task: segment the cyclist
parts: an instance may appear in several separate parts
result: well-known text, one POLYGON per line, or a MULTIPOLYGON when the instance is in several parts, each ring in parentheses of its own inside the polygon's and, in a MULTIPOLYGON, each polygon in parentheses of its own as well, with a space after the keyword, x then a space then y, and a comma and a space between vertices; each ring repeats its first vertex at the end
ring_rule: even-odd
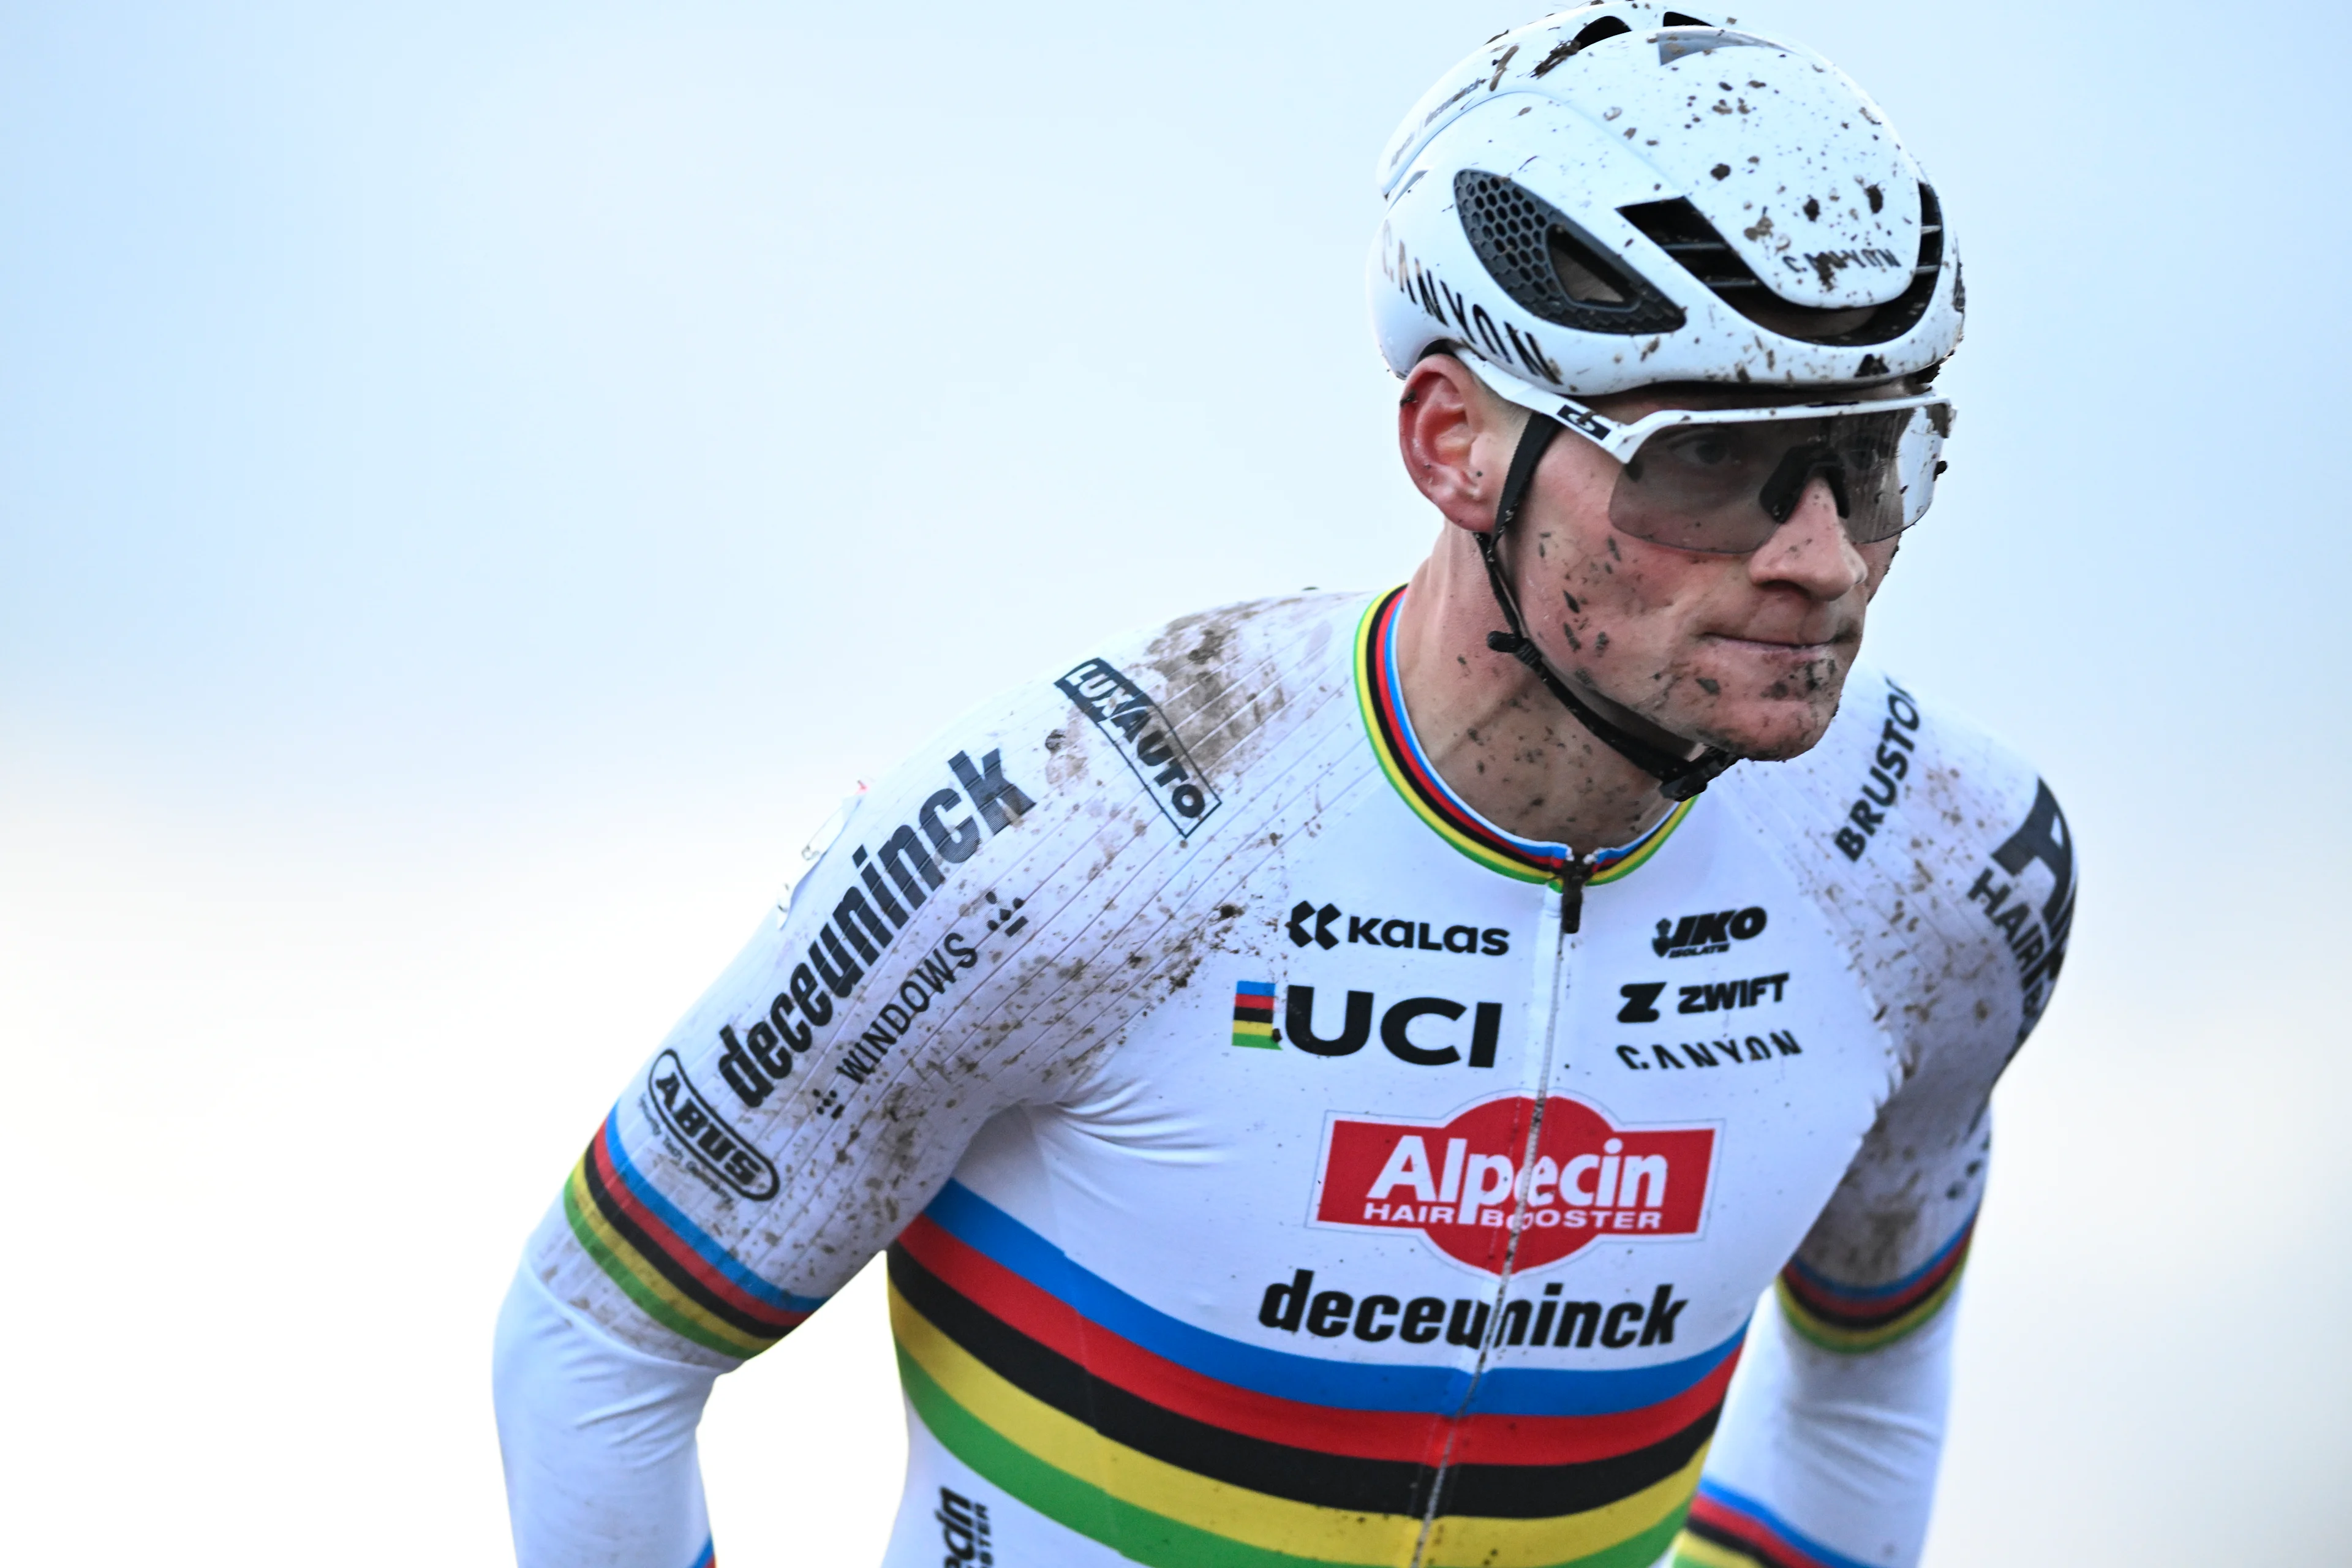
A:
POLYGON ((777 1342, 885 1247, 911 1454, 889 1564, 1908 1564, 1923 1543, 1947 1404, 1953 1299, 1986 1177, 1989 1090, 2044 1007, 2067 943, 2076 879, 2065 819, 2030 766, 1858 657, 1868 603, 1932 492, 1951 413, 1929 382, 1961 334, 1960 268, 1935 194, 1872 101, 1819 56, 1711 17, 1612 0, 1499 36, 1446 75, 1406 118, 1378 165, 1387 208, 1367 272, 1408 471, 1445 526, 1406 587, 1225 606, 1127 638, 968 713, 850 808, 782 905, 624 1090, 530 1245, 499 1323, 496 1392, 520 1560, 678 1568, 712 1560, 693 1433, 712 1380, 777 1342))

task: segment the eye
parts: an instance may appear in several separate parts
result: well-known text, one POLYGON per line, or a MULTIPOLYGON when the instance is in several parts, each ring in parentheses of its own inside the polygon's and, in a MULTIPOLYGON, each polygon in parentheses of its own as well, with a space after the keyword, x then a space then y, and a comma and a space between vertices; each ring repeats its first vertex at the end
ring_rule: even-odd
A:
POLYGON ((1666 455, 1678 464, 1696 468, 1719 468, 1730 462, 1734 458, 1733 444, 1720 432, 1703 428, 1675 435, 1665 444, 1666 455))

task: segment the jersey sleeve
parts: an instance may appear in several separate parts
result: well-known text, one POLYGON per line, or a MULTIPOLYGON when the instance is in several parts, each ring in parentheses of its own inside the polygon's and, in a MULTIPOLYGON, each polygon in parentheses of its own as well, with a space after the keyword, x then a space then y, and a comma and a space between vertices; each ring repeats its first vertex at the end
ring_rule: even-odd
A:
POLYGON ((860 799, 807 873, 631 1079, 583 1152, 530 1244, 501 1325, 495 1380, 519 1552, 525 1568, 590 1562, 637 1568, 687 1568, 706 1535, 691 1433, 711 1380, 783 1339, 930 1204, 992 1116, 1070 1097, 1107 1061, 1150 997, 1178 990, 1200 961, 1181 912, 1217 859, 1199 850, 1213 837, 1251 830, 1244 802, 1216 788, 1288 721, 1278 682, 1253 679, 1269 638, 1297 640, 1329 619, 1328 605, 1288 601, 1173 623, 996 701, 954 726, 860 799))
POLYGON ((711 1379, 784 1339, 902 1228, 944 1184, 976 1131, 999 1110, 1050 1097, 1101 1042, 1041 1010, 1031 896, 1092 840, 1094 826, 1060 787, 1045 742, 1057 717, 1046 697, 1029 690, 961 725, 856 801, 814 865, 633 1078, 590 1139, 530 1244, 500 1322, 494 1382, 519 1557, 525 1565, 587 1563, 688 1568, 708 1542, 692 1433, 711 1379))
POLYGON ((1760 811, 1822 903, 1843 915, 1853 963, 1880 1003, 1894 1048, 1890 1092, 1833 1195, 1783 1271, 1753 1330, 1676 1560, 1703 1568, 1906 1568, 1917 1561, 1927 1535, 1948 1402, 1953 1310, 1990 1164, 1991 1089, 2047 1005, 2070 934, 2077 881, 2073 838, 2050 788, 2004 749, 1871 670, 1850 684, 1846 710, 1817 752, 1755 788, 1760 811))

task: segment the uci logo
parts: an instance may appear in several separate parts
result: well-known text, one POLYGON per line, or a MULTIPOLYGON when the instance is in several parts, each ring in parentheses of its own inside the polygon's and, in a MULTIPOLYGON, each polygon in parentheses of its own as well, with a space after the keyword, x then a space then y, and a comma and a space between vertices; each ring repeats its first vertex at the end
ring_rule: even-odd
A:
MULTIPOLYGON (((1323 1034, 1318 1027, 1315 986, 1294 984, 1284 988, 1280 1029, 1275 1028, 1276 989, 1271 983, 1245 981, 1237 984, 1234 1000, 1233 1045, 1276 1049, 1285 1043, 1313 1056, 1345 1057, 1361 1050, 1373 1037, 1376 1013, 1380 1042, 1391 1056, 1415 1066, 1442 1067, 1465 1061, 1472 1068, 1493 1068, 1501 1029, 1503 1004, 1481 1001, 1473 1007, 1443 997, 1412 996, 1381 1009, 1373 993, 1353 990, 1345 993, 1336 1033, 1323 1034), (1473 1015, 1466 1042, 1456 1026, 1465 1014, 1473 1015)), ((1320 1027, 1330 1027, 1328 1004, 1320 1027)))

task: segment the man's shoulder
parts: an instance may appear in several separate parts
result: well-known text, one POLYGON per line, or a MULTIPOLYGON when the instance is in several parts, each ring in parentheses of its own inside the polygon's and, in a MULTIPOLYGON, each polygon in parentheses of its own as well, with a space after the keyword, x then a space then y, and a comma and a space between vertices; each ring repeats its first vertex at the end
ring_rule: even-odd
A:
POLYGON ((1348 690, 1353 633, 1372 596, 1365 593, 1309 593, 1218 605, 1108 639, 1055 676, 1049 684, 1100 741, 1132 763, 1144 733, 1156 721, 1206 777, 1245 771, 1269 747, 1348 690))
MULTIPOLYGON (((1027 827, 1024 843, 1069 831, 1096 837, 1126 823, 1144 847, 1222 826, 1221 807, 1244 792, 1267 758, 1294 747, 1304 731, 1318 735, 1353 711, 1349 654, 1354 632, 1371 595, 1308 593, 1217 606, 1108 637, 1014 686, 998 690, 964 710, 881 781, 866 805, 905 816, 942 788, 1002 805, 1027 827)), ((990 858, 1012 851, 1009 838, 990 858)))
POLYGON ((1819 902, 1849 927, 1868 971, 1906 973, 1907 1009, 1936 992, 1971 994, 2014 1006, 2018 1039, 2045 1007, 2071 932, 2078 868, 2073 836, 2056 797, 2031 761, 1954 709, 1871 664, 1853 669, 1837 718, 1815 749, 1786 763, 1744 763, 1724 781, 1819 902))
POLYGON ((1966 715, 1874 665, 1864 663, 1851 673, 1838 714, 1819 744, 1801 756, 1783 763, 1745 763, 1735 773, 1740 792, 1766 798, 1834 863, 1843 863, 1858 875, 1913 879, 1918 856, 1980 858, 2014 835, 2047 789, 2032 762, 1966 715))

